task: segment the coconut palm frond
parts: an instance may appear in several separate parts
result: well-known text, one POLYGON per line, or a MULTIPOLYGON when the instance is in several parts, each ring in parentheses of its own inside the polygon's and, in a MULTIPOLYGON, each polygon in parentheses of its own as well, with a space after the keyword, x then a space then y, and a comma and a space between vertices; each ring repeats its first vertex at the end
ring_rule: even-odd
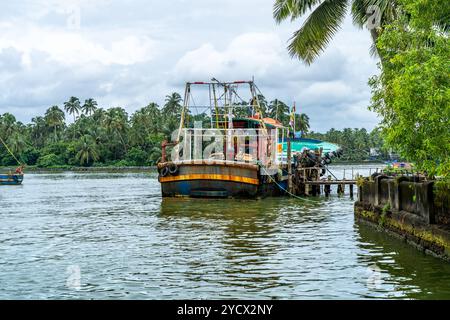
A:
POLYGON ((352 5, 352 10, 351 8, 354 26, 355 25, 357 26, 362 29, 367 20, 367 4, 368 0, 353 0, 352 5))
POLYGON ((345 17, 348 4, 348 0, 337 0, 333 1, 324 1, 313 11, 302 26, 301 29, 295 32, 288 47, 289 52, 291 56, 296 57, 303 61, 309 65, 315 60, 326 47, 336 33, 340 28, 340 26, 345 17))
POLYGON ((289 17, 294 20, 308 11, 312 9, 315 5, 319 4, 322 0, 276 0, 274 4, 273 11, 273 15, 277 23, 281 22, 289 17))

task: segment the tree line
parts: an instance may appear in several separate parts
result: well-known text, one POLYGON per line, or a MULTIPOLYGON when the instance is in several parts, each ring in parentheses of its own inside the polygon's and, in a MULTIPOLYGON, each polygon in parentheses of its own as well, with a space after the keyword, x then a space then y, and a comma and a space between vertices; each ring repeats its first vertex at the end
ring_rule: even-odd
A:
POLYGON ((363 0, 317 1, 274 0, 273 13, 274 19, 279 23, 285 20, 293 21, 303 18, 304 22, 289 41, 288 50, 291 55, 308 65, 314 62, 327 47, 344 22, 346 14, 350 11, 354 23, 358 28, 368 27, 373 42, 371 53, 378 58, 380 74, 371 78, 368 83, 372 89, 372 103, 369 107, 381 117, 380 132, 387 147, 395 150, 402 158, 415 163, 417 169, 427 173, 430 177, 439 176, 450 180, 450 58, 450 43, 449 39, 450 23, 450 1, 434 0, 363 0))
MULTIPOLYGON (((169 139, 172 132, 178 128, 182 109, 182 98, 177 92, 166 96, 163 107, 155 103, 151 103, 129 115, 124 108, 116 107, 106 109, 100 108, 94 98, 86 99, 83 104, 78 97, 72 97, 61 107, 55 105, 48 108, 43 116, 35 116, 29 124, 24 124, 16 119, 14 115, 7 113, 0 115, 0 135, 14 155, 23 163, 40 167, 103 166, 142 166, 155 165, 161 158, 161 142, 165 139, 169 139), (65 121, 69 116, 74 121, 69 124, 65 121)), ((296 114, 296 130, 301 131, 303 135, 338 143, 348 151, 347 160, 361 160, 369 158, 370 147, 380 147, 382 142, 379 136, 361 129, 330 130, 327 134, 310 133, 309 117, 305 114, 296 114)), ((288 127, 290 116, 290 108, 283 102, 278 99, 268 102, 264 97, 259 96, 262 112, 267 116, 278 120, 288 127)), ((11 166, 18 163, 2 144, 0 150, 0 166, 11 166)), ((194 121, 202 121, 205 128, 210 127, 211 119, 206 113, 188 115, 188 125, 193 125, 194 121)))

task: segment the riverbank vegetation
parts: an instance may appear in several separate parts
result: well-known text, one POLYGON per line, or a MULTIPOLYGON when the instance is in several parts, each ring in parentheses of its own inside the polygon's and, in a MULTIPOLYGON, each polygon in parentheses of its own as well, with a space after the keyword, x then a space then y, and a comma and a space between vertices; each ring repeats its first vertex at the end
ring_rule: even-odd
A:
MULTIPOLYGON (((91 166, 98 167, 112 166, 119 167, 156 165, 161 156, 161 141, 169 138, 171 133, 178 127, 182 106, 182 97, 177 93, 172 93, 166 97, 164 105, 160 107, 155 103, 151 103, 130 115, 123 108, 117 107, 107 109, 99 108, 95 99, 87 99, 82 104, 78 98, 72 97, 62 106, 52 106, 41 116, 34 117, 30 123, 24 124, 8 113, 0 115, 0 135, 19 160, 28 165, 46 168, 57 167, 91 166), (66 123, 68 118, 73 119, 73 123, 66 123)), ((345 129, 341 131, 333 129, 324 134, 310 132, 309 117, 304 114, 296 116, 296 128, 308 137, 322 139, 340 144, 346 152, 343 159, 357 161, 368 159, 370 148, 381 148, 383 142, 376 131, 370 133, 363 129, 345 129)), ((278 99, 268 102, 261 95, 260 100, 263 108, 268 116, 278 119, 287 126, 289 125, 289 107, 278 99)), ((18 163, 2 144, 0 150, 0 166, 11 166, 18 163)), ((210 118, 205 114, 189 115, 189 122, 202 121, 206 128, 210 123, 210 118)))
POLYGON ((450 23, 450 2, 434 0, 401 0, 402 9, 398 19, 387 25, 377 41, 377 46, 381 59, 379 66, 381 73, 369 81, 373 91, 371 109, 382 116, 381 129, 387 145, 395 149, 405 158, 416 163, 418 168, 425 171, 431 176, 440 176, 450 179, 450 45, 449 37, 450 23))
POLYGON ((381 119, 379 134, 385 142, 385 148, 392 148, 403 158, 414 163, 417 169, 427 173, 430 177, 439 176, 450 180, 450 43, 449 39, 450 21, 450 2, 441 0, 385 0, 300 1, 290 0, 274 0, 274 19, 278 22, 288 19, 295 20, 308 15, 300 29, 296 31, 290 41, 288 49, 292 56, 309 65, 323 52, 342 24, 346 15, 350 11, 354 24, 359 27, 366 27, 370 32, 373 42, 372 52, 379 60, 380 74, 368 80, 373 94, 370 109, 378 113, 381 119))

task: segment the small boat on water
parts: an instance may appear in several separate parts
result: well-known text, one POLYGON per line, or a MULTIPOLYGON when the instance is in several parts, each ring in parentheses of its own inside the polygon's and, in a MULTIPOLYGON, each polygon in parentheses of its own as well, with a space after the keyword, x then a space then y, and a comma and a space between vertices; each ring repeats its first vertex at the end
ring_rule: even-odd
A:
MULTIPOLYGON (((162 197, 169 197, 232 198, 236 197, 253 198, 286 195, 292 168, 299 162, 313 165, 321 161, 329 165, 330 158, 341 155, 339 146, 318 140, 296 137, 290 130, 275 119, 264 118, 260 101, 261 94, 253 81, 219 82, 213 78, 212 82, 194 82, 186 84, 184 101, 179 128, 172 135, 171 143, 165 140, 162 144, 162 158, 158 166, 158 179, 161 185, 162 197), (202 86, 203 92, 207 92, 209 103, 195 106, 191 90, 194 86, 202 86), (210 123, 195 122, 195 117, 191 113, 192 109, 197 111, 197 115, 208 115, 210 123), (251 93, 245 96, 238 88, 246 85, 251 93), (172 149, 169 157, 167 147, 172 149)), ((325 169, 319 167, 314 169, 323 176, 325 169)))
POLYGON ((0 174, 0 185, 21 185, 23 181, 24 177, 23 173, 21 174, 13 173, 15 174, 0 174))
POLYGON ((21 185, 23 181, 24 177, 24 173, 23 171, 25 167, 25 164, 21 163, 8 146, 1 136, 0 137, 0 141, 4 146, 6 149, 17 162, 20 165, 18 166, 13 174, 11 171, 8 173, 0 173, 0 185, 21 185))

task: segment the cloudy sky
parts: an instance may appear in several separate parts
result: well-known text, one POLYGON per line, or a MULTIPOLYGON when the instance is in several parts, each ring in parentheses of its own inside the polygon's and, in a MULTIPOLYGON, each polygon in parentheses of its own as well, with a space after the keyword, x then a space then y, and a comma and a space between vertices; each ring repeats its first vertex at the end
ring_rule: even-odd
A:
POLYGON ((28 122, 33 116, 44 113, 47 107, 55 104, 60 105, 72 95, 83 99, 94 97, 102 108, 121 106, 131 112, 153 101, 162 104, 166 94, 175 91, 182 92, 186 81, 202 81, 215 77, 221 80, 238 80, 255 78, 256 83, 268 100, 278 98, 290 104, 295 100, 299 111, 309 114, 313 131, 325 131, 331 128, 360 127, 371 129, 377 124, 377 117, 366 109, 370 99, 370 90, 367 84, 368 78, 377 72, 377 60, 369 56, 370 38, 368 30, 358 30, 348 17, 342 29, 324 54, 310 68, 288 56, 286 47, 289 37, 300 25, 302 21, 288 22, 277 26, 272 17, 272 0, 172 0, 168 1, 142 0, 65 0, 25 0, 20 1, 2 1, 0 7, 0 113, 11 112, 21 121, 28 122))

